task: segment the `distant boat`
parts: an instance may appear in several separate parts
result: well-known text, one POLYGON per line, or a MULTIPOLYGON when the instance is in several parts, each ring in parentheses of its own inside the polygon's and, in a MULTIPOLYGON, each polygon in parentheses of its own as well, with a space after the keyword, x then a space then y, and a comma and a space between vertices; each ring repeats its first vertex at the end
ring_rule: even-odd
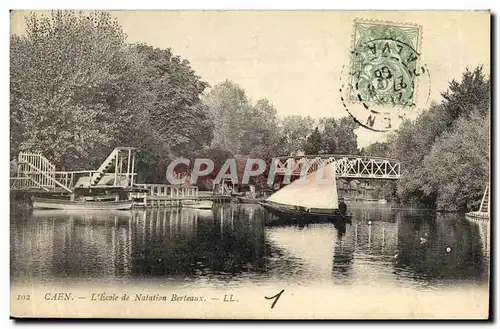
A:
POLYGON ((384 204, 388 202, 387 201, 386 199, 378 199, 378 203, 380 204, 384 204))
POLYGON ((131 200, 113 201, 98 201, 76 200, 75 201, 60 199, 33 198, 33 209, 49 209, 72 210, 124 210, 131 209, 133 204, 131 200))
POLYGON ((199 209, 212 209, 213 205, 213 201, 209 200, 185 200, 183 201, 182 202, 182 207, 188 208, 199 209))
POLYGON ((335 175, 335 164, 327 164, 325 167, 308 175, 300 180, 297 180, 281 189, 272 195, 267 199, 258 203, 271 213, 279 217, 287 219, 293 219, 317 221, 330 221, 334 219, 339 219, 350 220, 351 215, 342 214, 339 210, 337 189, 335 175), (320 173, 322 181, 317 181, 316 177, 320 173), (328 179, 328 183, 324 182, 328 179))

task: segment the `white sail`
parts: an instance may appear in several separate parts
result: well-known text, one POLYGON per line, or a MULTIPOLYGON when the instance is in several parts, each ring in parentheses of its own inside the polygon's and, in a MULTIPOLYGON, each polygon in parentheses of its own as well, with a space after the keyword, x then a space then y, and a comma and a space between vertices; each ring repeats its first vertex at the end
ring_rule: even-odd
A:
POLYGON ((280 204, 304 207, 313 209, 338 209, 338 198, 336 181, 335 176, 335 164, 331 163, 301 179, 302 181, 297 180, 279 190, 266 200, 280 204))

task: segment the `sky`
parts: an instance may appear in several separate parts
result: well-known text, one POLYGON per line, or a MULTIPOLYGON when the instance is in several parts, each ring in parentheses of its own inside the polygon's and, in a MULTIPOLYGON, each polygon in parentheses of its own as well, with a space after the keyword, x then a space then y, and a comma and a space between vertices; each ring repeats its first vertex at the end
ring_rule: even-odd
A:
MULTIPOLYGON (((425 64, 430 73, 430 100, 439 101, 441 92, 447 89, 449 81, 460 78, 463 70, 482 64, 487 73, 490 69, 490 18, 488 12, 478 11, 257 11, 113 11, 112 14, 120 23, 130 42, 142 42, 161 48, 171 48, 174 53, 188 59, 196 73, 212 86, 227 79, 239 84, 253 102, 266 97, 276 108, 279 115, 308 115, 314 118, 346 116, 338 91, 340 86, 339 77, 343 66, 349 64, 354 19, 377 20, 385 22, 400 22, 420 25, 422 30, 420 61, 425 64)), ((384 141, 387 134, 374 132, 360 127, 356 132, 358 137, 358 146, 365 146, 376 141, 384 141)), ((12 12, 11 17, 11 33, 22 34, 25 27, 22 17, 27 12, 12 12)))

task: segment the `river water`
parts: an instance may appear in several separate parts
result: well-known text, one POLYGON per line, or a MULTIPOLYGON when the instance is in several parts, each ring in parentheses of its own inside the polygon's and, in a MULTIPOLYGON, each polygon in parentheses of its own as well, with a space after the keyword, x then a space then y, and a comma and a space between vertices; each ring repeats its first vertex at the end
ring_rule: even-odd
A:
POLYGON ((274 217, 258 205, 222 204, 210 211, 204 210, 169 208, 138 209, 130 211, 83 213, 67 213, 49 210, 31 210, 21 206, 11 205, 11 282, 21 285, 34 282, 42 285, 63 282, 87 284, 180 284, 184 287, 230 287, 234 288, 264 285, 270 282, 324 288, 332 291, 349 289, 361 294, 365 291, 427 291, 431 294, 466 288, 488 294, 490 241, 490 227, 487 221, 471 221, 457 214, 439 214, 416 210, 391 209, 390 204, 351 204, 349 211, 353 213, 352 223, 342 228, 327 223, 321 224, 274 226, 267 225, 274 217))

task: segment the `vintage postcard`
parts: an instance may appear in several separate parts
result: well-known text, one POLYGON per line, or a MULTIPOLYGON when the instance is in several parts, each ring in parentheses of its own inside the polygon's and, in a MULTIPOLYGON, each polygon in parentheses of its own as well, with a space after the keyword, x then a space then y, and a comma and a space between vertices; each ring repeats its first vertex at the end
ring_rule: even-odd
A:
POLYGON ((16 11, 10 13, 10 301, 12 318, 262 319, 488 319, 490 315, 490 117, 491 107, 490 11, 16 11))

